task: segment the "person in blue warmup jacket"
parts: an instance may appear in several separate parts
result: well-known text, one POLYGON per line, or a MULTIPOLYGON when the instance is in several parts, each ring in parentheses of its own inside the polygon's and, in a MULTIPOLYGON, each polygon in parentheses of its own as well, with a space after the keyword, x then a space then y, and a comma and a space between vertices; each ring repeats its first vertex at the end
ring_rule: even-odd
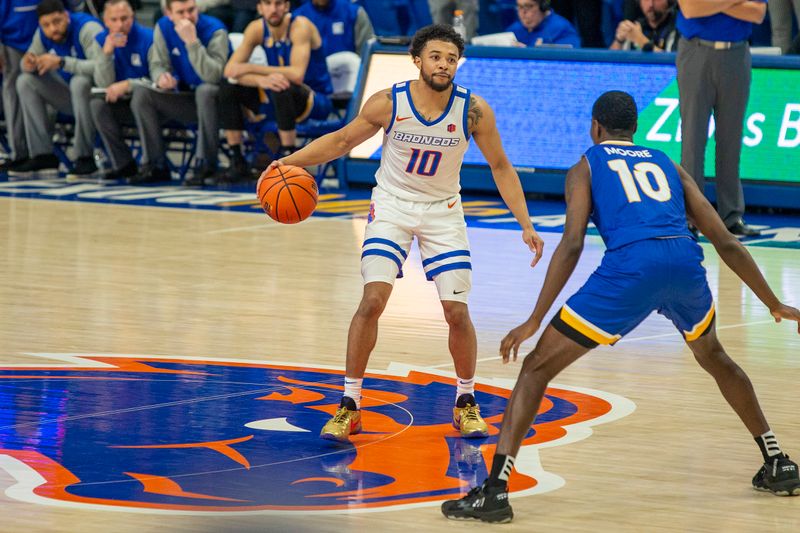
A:
POLYGON ((29 154, 25 134, 23 117, 16 89, 16 81, 21 72, 20 63, 25 51, 29 48, 38 25, 36 9, 39 0, 0 0, 0 70, 2 70, 2 98, 4 115, 11 152, 8 159, 0 163, 0 174, 15 169, 27 161, 29 154))
POLYGON ((135 22, 135 12, 129 0, 107 0, 104 5, 103 20, 106 29, 95 38, 102 49, 102 54, 95 64, 94 80, 96 87, 105 89, 105 93, 94 96, 90 103, 93 119, 111 160, 112 168, 108 178, 129 178, 137 175, 138 167, 124 139, 122 129, 123 125, 136 125, 130 107, 130 97, 134 85, 147 85, 151 83, 149 76, 149 61, 152 57, 153 30, 135 22))
POLYGON ((153 87, 137 85, 133 87, 131 107, 143 146, 143 165, 139 173, 128 181, 135 184, 170 180, 162 131, 162 126, 166 121, 173 120, 198 126, 197 158, 198 162, 194 174, 183 183, 189 186, 201 185, 216 174, 219 140, 219 118, 217 110, 217 100, 222 73, 231 51, 227 30, 221 21, 213 17, 199 13, 195 0, 166 0, 165 15, 159 19, 154 30, 152 59, 148 62, 153 87))
POLYGON ((39 26, 20 64, 22 72, 15 83, 22 111, 30 160, 9 172, 9 176, 31 178, 57 175, 59 160, 55 155, 52 137, 52 118, 47 111, 48 104, 60 112, 75 117, 74 146, 74 167, 67 175, 67 179, 88 177, 97 171, 93 156, 95 130, 89 106, 94 62, 101 52, 94 37, 103 30, 99 20, 84 13, 70 13, 60 0, 42 0, 36 7, 39 26))

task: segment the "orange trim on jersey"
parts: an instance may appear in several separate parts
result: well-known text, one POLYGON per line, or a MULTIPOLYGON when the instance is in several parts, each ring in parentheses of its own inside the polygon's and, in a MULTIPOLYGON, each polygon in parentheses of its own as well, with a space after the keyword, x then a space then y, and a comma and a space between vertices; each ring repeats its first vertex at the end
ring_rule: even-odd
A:
POLYGON ((715 306, 712 301, 711 307, 702 320, 698 323, 689 331, 684 331, 685 341, 693 341, 699 338, 707 329, 715 315, 715 306))
POLYGON ((621 337, 621 335, 613 335, 601 329, 579 315, 565 304, 560 311, 560 316, 561 320, 582 334, 598 344, 610 345, 616 343, 621 337))

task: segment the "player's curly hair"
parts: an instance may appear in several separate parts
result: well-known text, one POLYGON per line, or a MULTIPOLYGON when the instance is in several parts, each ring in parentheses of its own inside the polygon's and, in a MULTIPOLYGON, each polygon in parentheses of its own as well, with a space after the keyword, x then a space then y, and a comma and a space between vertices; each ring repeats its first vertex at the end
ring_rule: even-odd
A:
POLYGON ((451 43, 457 46, 459 57, 463 56, 465 44, 463 39, 450 25, 442 24, 432 24, 419 29, 414 35, 409 46, 409 52, 412 57, 419 57, 428 41, 437 40, 451 43))
POLYGON ((635 101, 631 95, 623 91, 609 91, 602 94, 595 102, 592 109, 592 118, 597 120, 609 133, 616 134, 632 134, 636 131, 638 118, 638 113, 635 101))

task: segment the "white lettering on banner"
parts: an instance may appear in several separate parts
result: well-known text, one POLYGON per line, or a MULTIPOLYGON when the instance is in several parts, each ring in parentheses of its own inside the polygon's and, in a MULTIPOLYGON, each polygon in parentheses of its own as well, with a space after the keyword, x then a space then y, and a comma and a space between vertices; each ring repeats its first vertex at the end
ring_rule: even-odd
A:
POLYGON ((778 141, 778 147, 793 148, 800 145, 800 104, 796 103, 788 103, 785 108, 781 122, 781 126, 778 141), (788 138, 789 130, 793 130, 793 134, 791 139, 788 138), (793 113, 799 113, 794 118, 793 113))
POLYGON ((747 119, 746 126, 747 131, 743 141, 744 144, 749 147, 755 147, 763 140, 763 133, 758 123, 763 123, 766 118, 764 114, 760 113, 755 113, 747 119), (746 135, 748 132, 752 134, 752 137, 746 135))
POLYGON ((675 98, 656 98, 654 102, 656 106, 665 107, 665 109, 647 133, 646 138, 648 141, 661 142, 669 142, 673 139, 669 133, 659 132, 659 129, 663 126, 673 113, 679 106, 679 99, 675 98))

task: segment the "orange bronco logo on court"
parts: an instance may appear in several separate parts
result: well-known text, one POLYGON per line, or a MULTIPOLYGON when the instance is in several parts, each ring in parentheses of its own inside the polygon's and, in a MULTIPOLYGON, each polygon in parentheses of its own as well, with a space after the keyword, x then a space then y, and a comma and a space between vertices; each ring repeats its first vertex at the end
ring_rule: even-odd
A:
MULTIPOLYGON (((476 395, 490 429, 489 438, 463 440, 449 422, 455 387, 451 377, 395 364, 385 373, 367 373, 363 389, 362 414, 366 431, 343 444, 319 440, 318 431, 336 408, 342 392, 342 370, 248 361, 162 357, 83 355, 62 357, 67 365, 1 366, 0 463, 18 482, 6 492, 11 498, 45 504, 133 507, 145 510, 218 512, 243 511, 339 511, 433 504, 457 496, 486 477, 486 465, 491 459, 509 390, 506 382, 476 384, 476 395)), ((589 436, 593 424, 618 418, 632 411, 633 403, 612 394, 555 387, 549 388, 540 412, 526 437, 510 487, 511 491, 532 493, 555 489, 564 482, 538 465, 537 445, 559 441, 568 442, 589 436)))

